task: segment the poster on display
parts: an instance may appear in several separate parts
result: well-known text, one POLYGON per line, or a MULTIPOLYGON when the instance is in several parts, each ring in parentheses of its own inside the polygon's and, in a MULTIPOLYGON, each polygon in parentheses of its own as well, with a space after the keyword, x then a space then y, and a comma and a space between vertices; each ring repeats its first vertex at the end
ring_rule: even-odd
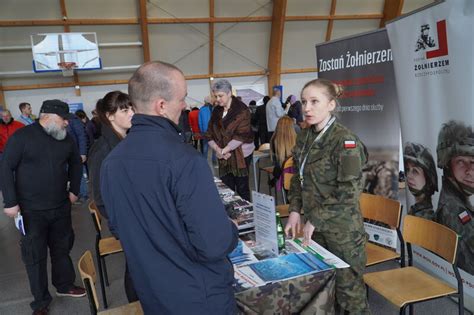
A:
POLYGON ((250 101, 255 100, 258 106, 259 105, 263 103, 263 98, 266 94, 265 93, 265 88, 264 84, 256 84, 252 85, 236 85, 234 86, 235 90, 235 95, 241 97, 243 102, 247 105, 249 105, 250 101))
POLYGON ((72 99, 62 99, 62 101, 68 104, 69 108, 69 112, 74 114, 77 110, 84 110, 84 106, 82 100, 79 98, 76 98, 72 99))
MULTIPOLYGON (((393 53, 398 95, 400 102, 401 129, 404 152, 405 169, 407 176, 407 204, 409 213, 434 220, 452 229, 460 236, 458 244, 458 265, 462 270, 465 294, 470 297, 471 309, 474 296, 474 220, 473 216, 474 170, 474 135, 473 131, 474 117, 474 71, 473 54, 474 38, 468 30, 473 30, 474 1, 469 0, 458 0, 439 3, 425 8, 413 14, 401 18, 388 24, 387 29, 393 53)), ((456 281, 450 264, 429 252, 415 247, 414 252, 415 262, 445 280, 455 285, 456 281)))
POLYGON ((276 219, 275 202, 274 197, 253 191, 252 192, 252 198, 254 215, 255 231, 255 235, 257 244, 261 245, 276 255, 279 253, 278 248, 277 234, 276 219))
POLYGON ((362 141, 366 145, 369 152, 369 160, 363 170, 364 178, 364 191, 394 199, 398 198, 399 150, 400 144, 399 140, 400 130, 398 100, 396 92, 391 50, 386 31, 383 29, 376 31, 316 45, 316 56, 319 78, 327 79, 344 86, 344 94, 339 100, 339 105, 336 112, 340 122, 354 132, 362 141))

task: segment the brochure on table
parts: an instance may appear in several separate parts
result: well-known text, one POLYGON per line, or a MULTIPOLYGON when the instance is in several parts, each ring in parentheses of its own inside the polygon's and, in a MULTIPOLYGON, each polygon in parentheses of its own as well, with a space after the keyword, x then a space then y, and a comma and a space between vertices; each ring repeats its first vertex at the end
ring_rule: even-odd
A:
POLYGON ((276 255, 278 255, 278 249, 277 234, 276 221, 275 202, 273 197, 268 195, 252 191, 253 208, 256 240, 257 244, 262 245, 276 255))
POLYGON ((243 199, 239 196, 233 191, 229 188, 218 178, 214 177, 214 181, 220 197, 230 218, 236 221, 238 226, 239 232, 239 236, 254 231, 254 219, 253 208, 252 204, 248 201, 243 199))
POLYGON ((309 275, 327 270, 337 268, 346 268, 350 266, 312 240, 307 246, 302 246, 302 239, 291 240, 287 239, 285 249, 286 255, 281 255, 276 257, 265 259, 259 261, 254 253, 255 247, 249 248, 244 242, 240 241, 238 247, 228 256, 234 266, 235 290, 239 291, 254 287, 262 286, 268 283, 283 281, 302 276, 309 275))

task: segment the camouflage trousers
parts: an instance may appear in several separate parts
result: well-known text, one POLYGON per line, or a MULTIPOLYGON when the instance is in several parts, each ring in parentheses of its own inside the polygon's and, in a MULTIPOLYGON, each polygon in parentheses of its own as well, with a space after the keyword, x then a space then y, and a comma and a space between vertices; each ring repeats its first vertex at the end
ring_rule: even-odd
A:
POLYGON ((350 268, 338 269, 336 272, 336 302, 341 309, 353 314, 370 314, 370 310, 368 304, 365 284, 363 279, 367 258, 365 249, 367 240, 365 232, 314 232, 312 239, 333 253, 349 264, 350 268))

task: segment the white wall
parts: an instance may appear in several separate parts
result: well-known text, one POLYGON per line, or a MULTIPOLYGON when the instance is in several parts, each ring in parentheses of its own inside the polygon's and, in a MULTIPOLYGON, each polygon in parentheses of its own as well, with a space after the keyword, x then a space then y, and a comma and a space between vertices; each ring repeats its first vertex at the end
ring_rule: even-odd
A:
POLYGON ((288 95, 292 94, 296 96, 299 101, 300 99, 301 90, 305 83, 318 77, 316 72, 310 72, 312 73, 289 74, 282 75, 281 80, 281 85, 283 85, 283 100, 285 100, 288 95))

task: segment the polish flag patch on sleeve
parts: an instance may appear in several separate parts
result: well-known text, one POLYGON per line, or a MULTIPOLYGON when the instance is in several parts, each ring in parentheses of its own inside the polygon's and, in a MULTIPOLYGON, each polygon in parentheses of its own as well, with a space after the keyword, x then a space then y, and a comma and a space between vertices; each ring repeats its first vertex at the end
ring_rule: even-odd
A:
POLYGON ((347 149, 351 149, 356 148, 356 142, 352 140, 348 140, 344 141, 344 148, 347 149))
POLYGON ((460 221, 463 225, 471 221, 471 215, 466 211, 464 211, 458 215, 458 217, 460 221))

